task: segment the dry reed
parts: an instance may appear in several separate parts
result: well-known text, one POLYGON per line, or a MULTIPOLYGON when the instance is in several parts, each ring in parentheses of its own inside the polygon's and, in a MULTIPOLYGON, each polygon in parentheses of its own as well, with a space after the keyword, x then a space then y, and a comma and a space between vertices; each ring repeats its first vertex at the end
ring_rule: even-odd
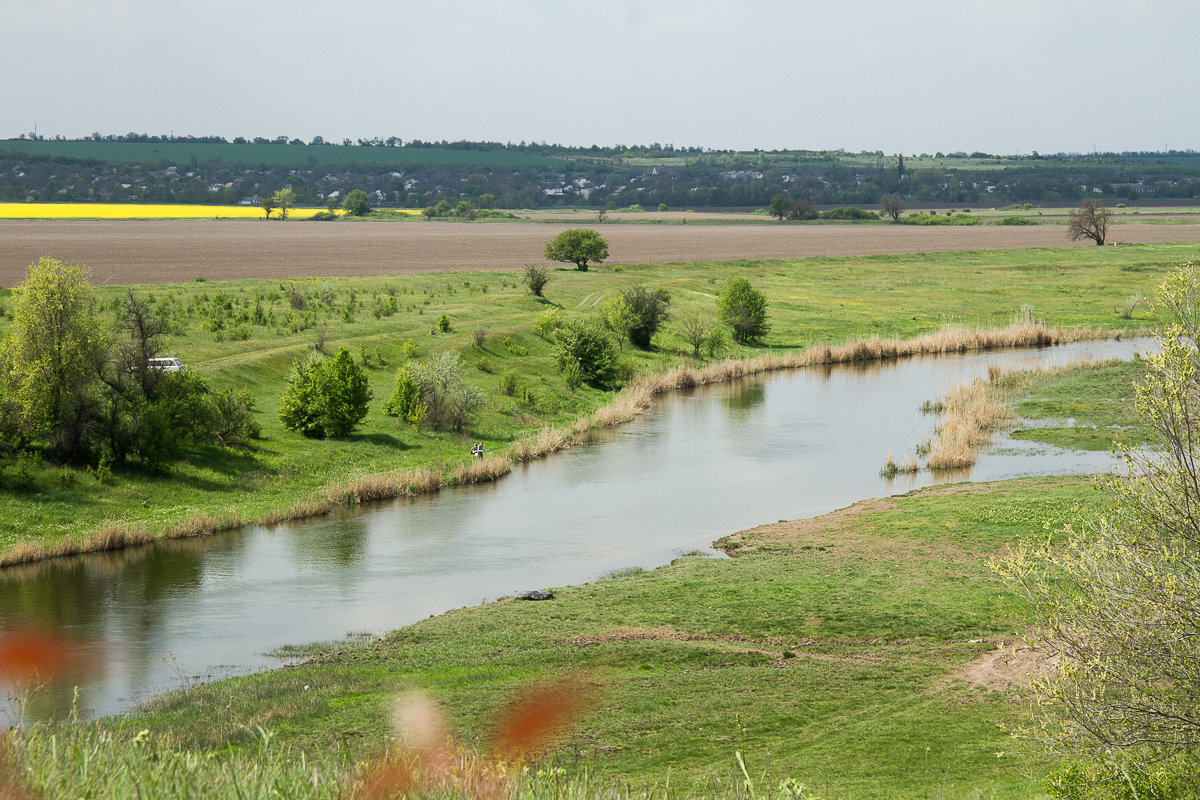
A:
POLYGON ((927 464, 930 469, 937 470, 961 468, 971 466, 975 461, 975 449, 990 438, 990 432, 1012 419, 1008 407, 992 400, 988 381, 980 378, 953 388, 948 395, 939 402, 943 405, 942 418, 936 428, 927 464))
POLYGON ((458 468, 455 475, 456 483, 463 484, 489 482, 494 481, 507 474, 512 470, 513 462, 509 457, 500 455, 478 459, 474 459, 469 463, 458 468))
POLYGON ((532 436, 522 438, 512 445, 511 456, 516 462, 526 462, 542 458, 550 454, 570 447, 577 442, 574 436, 564 431, 547 427, 542 429, 532 436))

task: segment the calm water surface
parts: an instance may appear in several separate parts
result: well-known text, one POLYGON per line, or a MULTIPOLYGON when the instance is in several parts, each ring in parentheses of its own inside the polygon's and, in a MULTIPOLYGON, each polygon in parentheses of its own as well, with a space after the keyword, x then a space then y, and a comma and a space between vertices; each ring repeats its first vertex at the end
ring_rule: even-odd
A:
MULTIPOLYGON (((103 646, 99 673, 79 689, 81 714, 117 714, 150 695, 192 683, 279 666, 267 652, 282 645, 340 638, 350 632, 381 633, 437 613, 520 591, 586 582, 625 566, 655 567, 734 531, 773 521, 819 515, 861 500, 948 480, 992 480, 1027 475, 1101 472, 1113 466, 1109 454, 1072 452, 1000 438, 969 472, 939 479, 926 472, 889 482, 877 474, 889 448, 899 458, 930 436, 935 419, 921 415, 919 405, 996 364, 1007 370, 1131 355, 1151 346, 1144 342, 1090 343, 1038 350, 905 360, 880 364, 808 369, 663 397, 650 415, 545 461, 519 467, 498 483, 452 490, 321 519, 112 553, 64 558, 0 571, 0 632, 29 620, 56 623, 103 646)), ((71 692, 36 694, 25 707, 26 719, 68 711, 71 692)), ((11 703, 0 715, 16 714, 11 703)))

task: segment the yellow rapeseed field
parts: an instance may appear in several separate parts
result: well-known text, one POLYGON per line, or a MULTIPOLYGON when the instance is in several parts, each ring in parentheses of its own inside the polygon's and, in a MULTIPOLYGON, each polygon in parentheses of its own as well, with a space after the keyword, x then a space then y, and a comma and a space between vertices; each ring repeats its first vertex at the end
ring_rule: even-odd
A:
MULTIPOLYGON (((259 205, 207 205, 159 204, 58 203, 0 203, 0 219, 259 219, 264 219, 264 211, 259 205)), ((288 219, 307 219, 325 208, 293 208, 288 209, 288 219)), ((278 219, 279 211, 274 211, 271 218, 278 219)))

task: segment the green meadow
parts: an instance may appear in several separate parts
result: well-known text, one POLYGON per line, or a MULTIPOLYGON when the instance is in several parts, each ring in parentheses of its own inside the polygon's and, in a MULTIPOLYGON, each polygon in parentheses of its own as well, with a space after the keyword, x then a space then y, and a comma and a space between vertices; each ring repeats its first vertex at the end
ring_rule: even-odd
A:
MULTIPOLYGON (((551 343, 533 331, 539 315, 556 310, 564 317, 594 316, 606 295, 638 284, 670 291, 672 311, 713 308, 716 293, 727 278, 745 275, 767 298, 771 331, 759 346, 730 346, 716 358, 732 358, 874 337, 905 338, 954 325, 985 328, 1000 327, 1017 315, 1032 315, 1052 326, 1135 330, 1154 321, 1144 306, 1128 319, 1118 312, 1130 295, 1150 295, 1170 264, 1189 258, 1196 248, 1187 244, 974 252, 779 261, 602 266, 591 271, 557 270, 542 299, 529 295, 515 273, 465 273, 288 281, 200 282, 168 286, 96 287, 106 313, 112 320, 126 290, 142 295, 171 320, 173 332, 162 353, 178 357, 217 387, 245 387, 254 394, 264 437, 247 450, 201 449, 157 472, 119 465, 110 478, 86 469, 50 467, 33 458, 20 459, 0 472, 0 554, 29 543, 47 549, 81 547, 97 532, 117 526, 143 529, 153 537, 198 527, 207 530, 286 516, 350 478, 428 467, 449 475, 468 462, 472 441, 503 453, 516 440, 549 425, 565 425, 613 400, 612 387, 571 389, 554 368, 551 343), (308 440, 284 430, 277 418, 279 399, 294 364, 319 346, 330 354, 343 346, 368 369, 374 399, 369 416, 353 435, 337 440, 308 440), (400 366, 441 351, 459 353, 488 403, 462 432, 419 431, 382 413, 400 366), (439 333, 436 322, 445 313, 452 330, 439 333)), ((621 371, 624 377, 697 362, 668 322, 649 351, 624 346, 621 371)), ((12 297, 6 292, 0 303, 11 310, 12 297)))
MULTIPOLYGON (((12 736, 10 758, 27 786, 48 796, 342 797, 369 757, 396 743, 389 715, 395 697, 414 688, 431 694, 467 752, 486 752, 496 709, 534 682, 567 678, 587 686, 592 702, 549 758, 511 779, 521 797, 1029 798, 1043 796, 1042 779, 1053 764, 1012 734, 1029 723, 1028 680, 1041 658, 1024 643, 1026 612, 988 566, 1015 543, 1103 509, 1107 499, 1088 476, 945 486, 862 503, 818 519, 786 522, 729 535, 719 543, 730 559, 684 557, 653 571, 627 570, 589 585, 556 587, 553 601, 534 603, 507 599, 430 618, 369 643, 296 647, 319 653, 302 665, 165 694, 122 718, 31 726, 12 736)), ((137 287, 177 323, 170 351, 219 386, 249 386, 257 398, 264 438, 247 452, 200 451, 158 475, 123 469, 106 481, 27 463, 4 471, 3 543, 62 541, 116 520, 162 533, 190 515, 231 513, 249 521, 321 494, 331 483, 358 474, 467 463, 472 440, 500 449, 542 426, 564 424, 612 400, 612 390, 569 388, 553 368, 549 344, 532 330, 538 314, 591 315, 607 293, 638 284, 669 289, 673 308, 710 308, 723 280, 744 276, 767 295, 771 331, 761 346, 730 348, 721 358, 877 337, 910 337, 952 325, 991 328, 1028 314, 1055 326, 1135 331, 1156 322, 1151 312, 1120 313, 1130 295, 1150 295, 1172 264, 1192 257, 1193 245, 1111 247, 780 261, 606 266, 589 272, 557 271, 543 301, 530 296, 512 274, 452 274, 276 283, 257 281, 137 287), (311 351, 319 335, 327 352, 344 345, 369 368, 376 401, 360 432, 343 440, 311 441, 283 431, 274 414, 291 363, 311 351), (399 365, 445 349, 460 354, 489 400, 485 412, 462 434, 419 432, 380 413, 399 365), (518 389, 502 393, 498 377, 511 371, 518 389), (449 334, 434 331, 441 313, 452 321, 449 334)), ((1142 435, 1123 404, 1142 365, 1138 362, 1000 379, 998 388, 1022 416, 1050 421, 1021 435, 1078 446, 1065 431, 1088 430, 1088 446, 1107 447, 1118 434, 1142 435)), ((623 350, 626 376, 695 361, 668 325, 651 351, 623 350)), ((109 307, 125 288, 98 289, 109 307)))

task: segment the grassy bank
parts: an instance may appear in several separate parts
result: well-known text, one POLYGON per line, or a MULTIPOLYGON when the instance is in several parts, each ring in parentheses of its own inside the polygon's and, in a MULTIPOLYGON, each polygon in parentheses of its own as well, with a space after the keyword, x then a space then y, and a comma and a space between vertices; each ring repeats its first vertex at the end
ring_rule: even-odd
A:
MULTIPOLYGON (((324 509, 347 486, 381 483, 377 476, 435 473, 439 482, 456 481, 471 442, 521 458, 527 450, 517 442, 545 428, 571 430, 577 420, 614 401, 613 393, 587 387, 572 392, 553 368, 550 342, 532 332, 538 314, 556 309, 565 317, 593 314, 607 294, 638 284, 669 289, 675 310, 711 307, 724 279, 744 275, 768 297, 772 331, 761 346, 732 348, 720 357, 785 356, 813 346, 876 338, 886 356, 891 339, 916 337, 955 324, 989 329, 1006 323, 1023 308, 1054 326, 1099 326, 1112 330, 1144 325, 1149 318, 1124 319, 1116 311, 1129 295, 1149 293, 1168 265, 1190 255, 1191 246, 1165 245, 749 262, 607 266, 591 271, 558 270, 543 300, 529 296, 512 273, 465 273, 277 282, 245 281, 137 287, 171 318, 176 333, 167 349, 218 386, 246 386, 255 393, 265 437, 250 451, 199 450, 159 474, 120 468, 110 477, 84 470, 43 466, 33 459, 20 459, 0 472, 0 552, 16 559, 170 535, 205 533, 249 522, 275 521, 324 509), (367 364, 376 401, 358 433, 339 441, 310 441, 283 430, 274 414, 291 365, 319 344, 328 352, 343 345, 367 364), (398 365, 444 350, 459 352, 472 369, 473 380, 489 397, 486 409, 467 430, 457 434, 414 430, 381 414, 398 365), (450 333, 436 333, 435 322, 442 313, 452 321, 450 333)), ((623 350, 624 374, 658 373, 680 365, 703 369, 668 325, 652 351, 623 350)), ((111 316, 124 288, 98 288, 111 316)))
MULTIPOLYGON (((426 689, 444 706, 455 732, 469 747, 482 746, 495 710, 530 681, 574 675, 598 688, 598 702, 563 743, 555 762, 576 777, 588 771, 608 785, 674 787, 678 796, 727 795, 738 774, 734 753, 741 752, 749 775, 764 791, 789 777, 826 797, 1038 797, 1038 757, 1024 757, 1003 727, 1021 725, 1026 681, 1040 658, 1015 644, 1022 630, 1021 608, 993 576, 986 563, 1022 537, 1033 536, 1103 502, 1086 479, 1041 479, 946 487, 861 504, 818 519, 764 526, 721 541, 733 559, 683 558, 664 568, 555 591, 555 600, 539 603, 505 600, 432 618, 363 648, 327 654, 301 666, 224 682, 157 698, 135 717, 57 729, 67 742, 81 736, 138 737, 200 760, 256 758, 264 735, 293 762, 302 756, 324 776, 387 746, 391 698, 411 686, 426 689)), ((57 757, 42 747, 34 757, 42 774, 68 774, 80 767, 64 746, 57 757)), ((38 729, 21 735, 38 739, 51 731, 38 729)))
POLYGON ((1134 412, 1134 383, 1145 378, 1147 363, 1144 359, 1125 362, 1108 362, 1040 373, 1018 373, 1002 377, 996 387, 1010 398, 1019 417, 1036 421, 1038 425, 1019 427, 1011 432, 1013 438, 1046 443, 1062 447, 1087 450, 1110 450, 1115 439, 1130 445, 1140 445, 1149 441, 1149 433, 1143 422, 1134 412))

